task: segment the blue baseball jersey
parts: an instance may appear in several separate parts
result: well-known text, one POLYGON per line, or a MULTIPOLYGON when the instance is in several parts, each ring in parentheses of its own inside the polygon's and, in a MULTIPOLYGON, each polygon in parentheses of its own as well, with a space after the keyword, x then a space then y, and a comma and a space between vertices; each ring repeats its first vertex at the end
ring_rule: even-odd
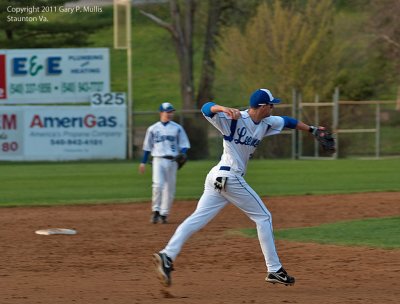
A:
POLYGON ((186 133, 182 126, 172 121, 165 123, 158 121, 152 125, 147 129, 143 145, 143 151, 151 151, 151 155, 154 157, 173 156, 177 156, 183 148, 190 149, 190 143, 186 133))
POLYGON ((263 138, 272 135, 279 134, 285 126, 285 122, 282 116, 270 116, 265 118, 258 123, 254 123, 247 111, 241 111, 241 116, 238 120, 234 120, 222 112, 209 115, 203 112, 204 117, 221 132, 223 136, 223 152, 220 163, 217 165, 230 167, 234 171, 240 174, 244 175, 247 169, 248 162, 255 150, 263 138))

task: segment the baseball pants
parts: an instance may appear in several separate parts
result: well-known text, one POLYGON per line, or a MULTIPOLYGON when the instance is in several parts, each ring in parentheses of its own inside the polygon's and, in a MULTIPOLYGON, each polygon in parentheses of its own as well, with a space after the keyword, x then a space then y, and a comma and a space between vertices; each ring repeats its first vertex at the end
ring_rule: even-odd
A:
POLYGON ((152 211, 159 211, 161 215, 168 215, 172 205, 174 199, 176 188, 177 163, 176 161, 159 157, 153 157, 152 168, 152 211))
POLYGON ((221 172, 218 165, 211 170, 206 179, 204 192, 198 203, 196 210, 179 226, 165 248, 161 252, 165 253, 174 261, 181 250, 183 245, 190 236, 202 228, 212 219, 216 216, 219 212, 228 202, 232 203, 244 212, 250 219, 256 223, 257 231, 259 240, 267 268, 269 272, 277 272, 282 266, 276 251, 273 234, 272 219, 271 215, 259 196, 246 182, 242 176, 233 172, 221 172), (215 189, 214 185, 215 179, 220 176, 227 176, 228 178, 225 189, 220 192, 215 189))

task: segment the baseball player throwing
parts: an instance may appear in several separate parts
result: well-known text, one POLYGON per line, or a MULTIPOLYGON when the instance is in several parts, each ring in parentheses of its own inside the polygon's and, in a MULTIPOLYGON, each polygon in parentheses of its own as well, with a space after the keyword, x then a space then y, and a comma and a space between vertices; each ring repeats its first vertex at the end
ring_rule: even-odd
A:
POLYGON ((145 171, 145 166, 151 153, 153 158, 152 165, 152 213, 151 222, 155 224, 161 219, 162 224, 166 224, 167 220, 174 198, 176 187, 176 178, 178 166, 177 159, 181 159, 186 156, 186 151, 191 147, 187 136, 182 126, 172 121, 175 109, 171 103, 166 102, 161 104, 159 109, 160 113, 160 120, 147 129, 143 146, 144 151, 142 160, 139 166, 139 173, 143 174, 145 171))
POLYGON ((209 172, 205 181, 204 192, 198 203, 196 210, 179 226, 165 248, 153 255, 158 275, 163 285, 167 286, 171 285, 171 272, 173 268, 173 262, 180 252, 186 240, 194 233, 206 225, 229 201, 240 209, 252 220, 256 223, 259 240, 267 269, 266 282, 290 285, 295 284, 295 278, 289 275, 282 266, 275 247, 274 240, 271 214, 255 191, 248 185, 244 178, 246 172, 247 164, 253 153, 264 137, 280 133, 284 127, 312 133, 316 136, 316 131, 325 129, 310 126, 291 117, 271 115, 274 104, 280 103, 279 99, 273 97, 270 91, 266 89, 258 89, 250 96, 250 108, 246 111, 225 107, 208 101, 202 108, 202 113, 211 124, 220 131, 223 136, 223 152, 220 162, 209 172))

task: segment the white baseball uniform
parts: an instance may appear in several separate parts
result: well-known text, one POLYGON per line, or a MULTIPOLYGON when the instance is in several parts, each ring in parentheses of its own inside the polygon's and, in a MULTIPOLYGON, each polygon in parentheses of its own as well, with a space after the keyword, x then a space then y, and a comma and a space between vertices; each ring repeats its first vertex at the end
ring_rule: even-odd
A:
POLYGON ((164 123, 159 121, 147 129, 144 141, 143 148, 144 151, 150 151, 153 158, 152 165, 152 178, 153 182, 152 187, 152 211, 158 211, 161 215, 166 216, 168 215, 174 199, 176 187, 177 162, 173 159, 183 150, 190 149, 190 144, 187 135, 182 126, 172 121, 164 123))
POLYGON ((161 252, 167 254, 172 260, 176 258, 186 240, 195 232, 203 228, 229 201, 241 209, 248 217, 256 223, 259 241, 265 258, 265 262, 269 272, 276 272, 282 267, 275 248, 271 215, 261 199, 253 189, 248 185, 243 177, 246 171, 248 162, 256 148, 264 137, 280 133, 285 125, 284 117, 276 116, 265 117, 259 124, 253 122, 247 111, 240 111, 241 117, 237 120, 230 119, 225 113, 220 112, 215 114, 205 111, 203 106, 202 111, 207 120, 221 132, 224 139, 223 144, 224 150, 220 161, 209 173, 205 181, 204 192, 198 203, 196 210, 180 225, 167 245, 161 252), (214 187, 217 177, 227 177, 225 188, 220 191, 214 187))

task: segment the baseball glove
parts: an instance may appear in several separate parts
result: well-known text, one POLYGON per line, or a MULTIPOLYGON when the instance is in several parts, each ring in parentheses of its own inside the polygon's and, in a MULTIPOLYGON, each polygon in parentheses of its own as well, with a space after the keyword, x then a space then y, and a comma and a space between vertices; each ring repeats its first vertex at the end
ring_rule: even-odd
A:
POLYGON ((319 143, 323 150, 330 153, 334 153, 336 151, 335 144, 335 140, 332 134, 332 133, 329 132, 323 129, 311 126, 310 129, 310 134, 311 132, 319 143))
POLYGON ((186 154, 182 153, 178 154, 175 158, 175 160, 178 164, 178 170, 182 168, 187 161, 187 157, 186 154))

